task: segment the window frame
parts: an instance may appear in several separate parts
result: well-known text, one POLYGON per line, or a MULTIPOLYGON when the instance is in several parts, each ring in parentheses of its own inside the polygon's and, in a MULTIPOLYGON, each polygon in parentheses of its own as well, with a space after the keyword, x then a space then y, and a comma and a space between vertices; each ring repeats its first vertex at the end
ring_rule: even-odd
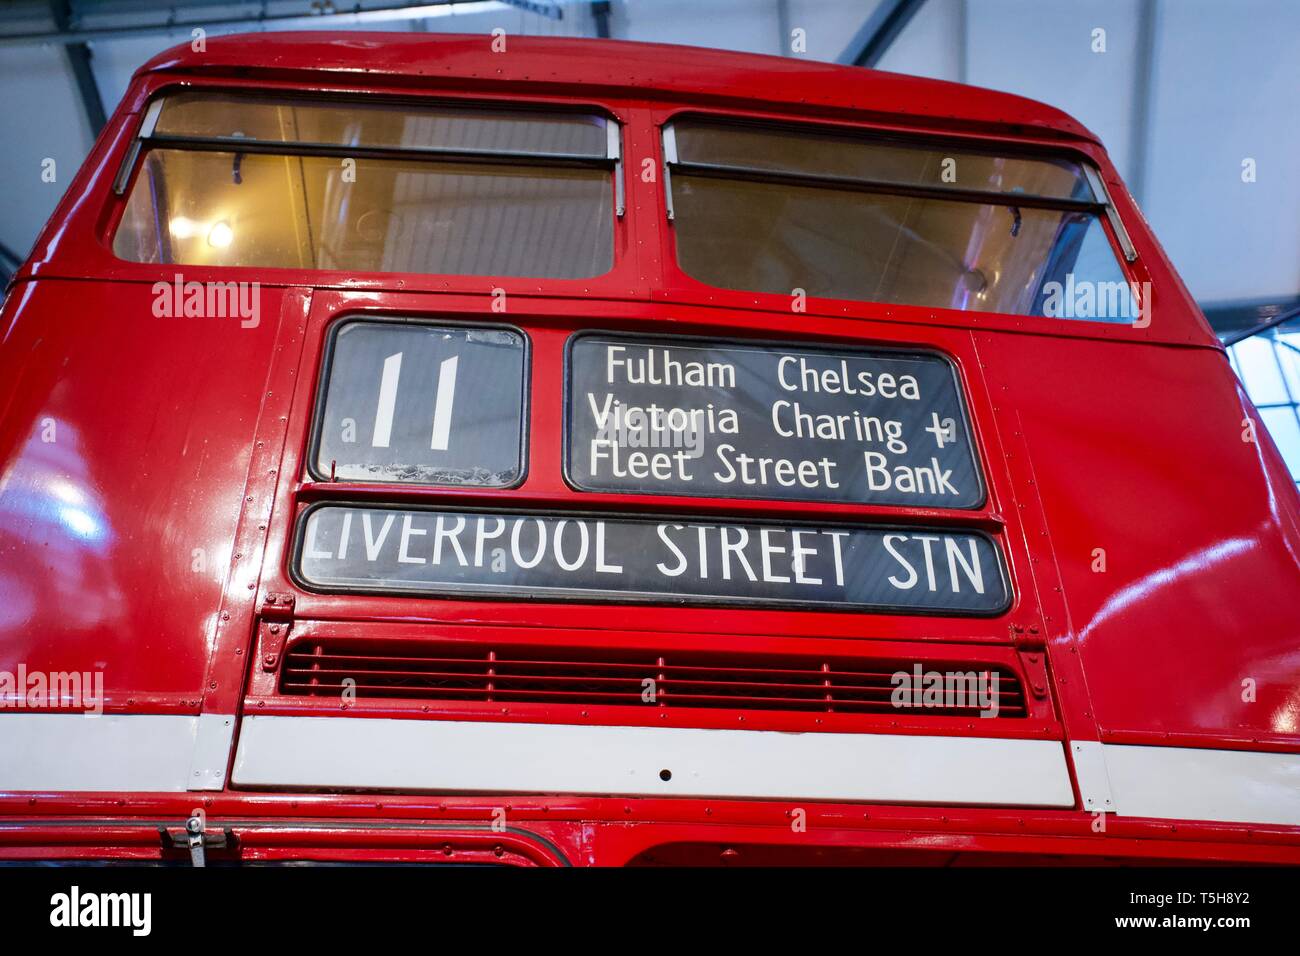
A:
MULTIPOLYGON (((625 221, 627 208, 623 146, 626 125, 605 108, 587 104, 520 103, 450 97, 366 96, 322 90, 310 91, 297 89, 170 85, 152 92, 143 110, 141 121, 123 156, 111 188, 111 196, 124 209, 149 151, 155 149, 258 154, 278 156, 398 160, 435 164, 474 164, 561 169, 605 169, 613 178, 610 267, 594 275, 542 279, 546 281, 589 281, 610 275, 618 267, 618 240, 613 227, 625 221), (286 102, 327 105, 350 104, 508 113, 531 112, 541 116, 567 113, 596 117, 606 125, 604 156, 507 150, 454 149, 445 147, 353 146, 305 141, 273 141, 242 137, 159 134, 157 125, 167 98, 189 94, 254 98, 269 97, 286 102)), ((121 220, 118 214, 108 230, 107 246, 116 260, 130 262, 111 251, 121 220)), ((421 275, 471 278, 492 275, 488 273, 428 273, 421 275)), ((211 268, 283 269, 287 267, 242 264, 211 268)), ((305 268, 299 271, 316 274, 339 270, 305 268)), ((406 274, 371 270, 356 271, 373 275, 406 274)), ((502 277, 526 281, 539 279, 530 275, 502 277)))

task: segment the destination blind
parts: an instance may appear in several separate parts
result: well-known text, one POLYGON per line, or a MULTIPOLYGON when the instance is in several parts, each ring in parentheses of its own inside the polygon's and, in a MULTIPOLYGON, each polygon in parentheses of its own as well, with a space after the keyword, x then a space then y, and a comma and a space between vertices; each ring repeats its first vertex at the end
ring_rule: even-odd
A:
POLYGON ((523 335, 513 329, 410 321, 355 319, 333 327, 314 439, 313 470, 319 479, 491 487, 509 487, 523 478, 523 444, 526 415, 527 348, 523 335))
POLYGON ((568 361, 566 474, 578 490, 966 508, 981 506, 984 494, 954 368, 938 355, 774 345, 731 344, 587 333, 572 339, 568 361))
POLYGON ((308 588, 331 592, 371 591, 468 598, 490 595, 536 600, 606 600, 685 604, 701 603, 803 605, 832 610, 868 609, 959 614, 994 614, 1009 606, 1009 593, 997 544, 983 534, 959 531, 797 523, 714 521, 682 518, 533 514, 359 506, 332 504, 314 506, 300 523, 295 563, 297 579, 308 588))

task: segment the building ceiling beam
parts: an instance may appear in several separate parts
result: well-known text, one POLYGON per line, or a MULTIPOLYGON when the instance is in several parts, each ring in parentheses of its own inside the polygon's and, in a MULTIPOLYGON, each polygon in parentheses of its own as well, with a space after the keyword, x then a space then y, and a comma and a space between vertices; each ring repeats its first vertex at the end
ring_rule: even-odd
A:
MULTIPOLYGON (((92 140, 97 138, 106 123, 107 118, 102 96, 95 78, 91 61, 92 54, 89 45, 84 42, 69 42, 64 45, 64 52, 73 74, 78 91, 84 117, 89 127, 92 140)), ((69 33, 73 27, 73 16, 69 0, 50 0, 50 10, 57 30, 61 33, 69 33)))
POLYGON ((915 15, 926 0, 881 0, 850 43, 836 60, 841 64, 874 68, 894 41, 915 15))

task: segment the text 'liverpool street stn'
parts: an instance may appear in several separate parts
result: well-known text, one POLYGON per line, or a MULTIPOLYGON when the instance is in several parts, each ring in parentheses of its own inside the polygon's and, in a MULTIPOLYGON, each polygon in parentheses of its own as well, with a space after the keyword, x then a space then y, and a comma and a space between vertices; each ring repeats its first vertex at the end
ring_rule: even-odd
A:
POLYGON ((978 533, 926 529, 741 521, 696 521, 673 517, 592 516, 454 511, 328 504, 312 508, 301 527, 296 573, 307 586, 328 591, 377 590, 460 597, 481 594, 549 599, 646 600, 669 603, 713 602, 805 604, 834 609, 912 609, 943 613, 998 613, 1009 600, 1001 556, 993 539, 978 533))

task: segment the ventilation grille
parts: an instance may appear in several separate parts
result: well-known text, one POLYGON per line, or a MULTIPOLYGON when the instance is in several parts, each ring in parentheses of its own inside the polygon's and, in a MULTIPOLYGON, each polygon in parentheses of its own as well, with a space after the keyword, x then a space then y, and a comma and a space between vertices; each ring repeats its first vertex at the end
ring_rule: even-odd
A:
POLYGON ((561 705, 752 709, 806 712, 924 716, 967 716, 979 714, 995 696, 999 719, 1027 716, 1020 680, 1008 668, 973 663, 868 659, 824 659, 809 657, 676 652, 662 656, 600 648, 565 648, 534 646, 486 648, 480 645, 330 640, 301 642, 289 650, 281 672, 280 691, 284 695, 339 698, 346 688, 360 698, 432 701, 505 702, 561 705), (902 671, 914 688, 917 664, 922 674, 921 689, 906 698, 911 706, 899 708, 892 701, 902 671), (932 674, 943 675, 937 692, 932 674))

